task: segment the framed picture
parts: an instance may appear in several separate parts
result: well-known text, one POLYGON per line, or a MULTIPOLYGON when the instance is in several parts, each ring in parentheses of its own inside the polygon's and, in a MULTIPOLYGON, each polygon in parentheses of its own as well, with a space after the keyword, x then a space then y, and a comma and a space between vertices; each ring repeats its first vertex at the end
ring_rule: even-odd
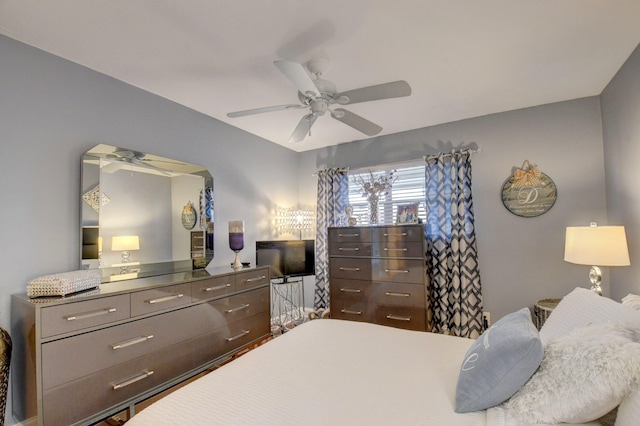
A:
POLYGON ((413 204, 398 205, 397 210, 397 215, 396 224, 410 224, 419 223, 418 214, 418 209, 419 203, 411 203, 413 204))

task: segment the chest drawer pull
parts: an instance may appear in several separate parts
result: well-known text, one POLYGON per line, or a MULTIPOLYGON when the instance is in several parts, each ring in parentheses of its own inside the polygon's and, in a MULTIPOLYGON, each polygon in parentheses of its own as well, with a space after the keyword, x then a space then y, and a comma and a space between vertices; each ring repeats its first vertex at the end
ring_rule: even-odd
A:
POLYGON ((155 336, 151 335, 148 335, 146 336, 142 336, 135 338, 131 339, 111 345, 111 348, 114 350, 120 349, 150 340, 155 336))
POLYGON ((226 338, 225 340, 228 342, 230 342, 238 339, 250 333, 250 330, 243 330, 242 332, 234 336, 226 338))
POLYGON ((362 315, 362 311, 355 311, 344 309, 343 310, 342 308, 341 313, 357 315, 362 315))
POLYGON ((249 307, 251 305, 249 304, 243 304, 243 305, 233 308, 226 310, 225 309, 225 313, 231 313, 243 310, 249 307))
POLYGON ((144 370, 144 372, 140 374, 125 380, 119 383, 113 384, 112 387, 113 390, 117 390, 125 387, 132 384, 144 379, 154 374, 154 371, 150 370, 144 370))
POLYGON ((410 295, 409 293, 391 292, 385 292, 385 295, 395 297, 410 297, 410 295))
POLYGON ((391 236, 406 236, 409 234, 405 232, 401 232, 403 233, 394 233, 388 234, 390 233, 386 233, 382 234, 386 237, 391 236))
POLYGON ((339 233, 339 237, 359 237, 359 233, 353 233, 345 234, 339 233))
POLYGON ((344 271, 348 271, 359 272, 361 269, 358 267, 340 267, 339 270, 344 271))
POLYGON ((150 304, 154 304, 166 302, 180 298, 184 296, 181 292, 180 294, 170 295, 172 296, 159 297, 161 298, 147 300, 146 302, 150 304))
POLYGON ((387 273, 406 273, 404 274, 411 272, 408 270, 402 270, 388 269, 383 270, 387 273))
POLYGON ((337 250, 342 251, 356 252, 360 250, 360 248, 345 248, 341 247, 337 250))
POLYGON ((242 281, 248 283, 253 282, 260 281, 266 278, 266 276, 265 275, 261 275, 263 276, 253 278, 245 279, 242 281))
POLYGON ((409 249, 405 248, 389 248, 385 247, 384 250, 385 251, 400 251, 405 252, 409 249))
POLYGON ((405 321, 409 322, 411 321, 411 317, 405 317, 389 314, 385 316, 387 317, 385 318, 393 320, 405 321))
POLYGON ((71 321, 84 319, 116 312, 117 308, 104 308, 99 310, 82 313, 74 315, 69 315, 62 318, 66 319, 67 321, 71 321))
POLYGON ((361 290, 359 289, 344 288, 340 288, 340 291, 350 293, 361 293, 361 290))
POLYGON ((208 292, 220 290, 230 287, 231 285, 230 283, 226 283, 228 284, 212 287, 210 287, 202 289, 203 292, 208 292))

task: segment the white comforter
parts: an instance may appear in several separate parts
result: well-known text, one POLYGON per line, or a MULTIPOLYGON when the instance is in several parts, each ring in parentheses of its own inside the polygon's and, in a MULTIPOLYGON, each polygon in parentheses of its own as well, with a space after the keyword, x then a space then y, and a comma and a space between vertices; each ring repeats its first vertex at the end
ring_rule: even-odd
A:
POLYGON ((454 413, 455 390, 460 364, 472 340, 436 334, 403 330, 364 323, 335 320, 316 320, 302 325, 165 397, 139 413, 128 422, 126 426, 157 425, 438 425, 448 426, 504 425, 509 423, 500 409, 464 414, 454 413))

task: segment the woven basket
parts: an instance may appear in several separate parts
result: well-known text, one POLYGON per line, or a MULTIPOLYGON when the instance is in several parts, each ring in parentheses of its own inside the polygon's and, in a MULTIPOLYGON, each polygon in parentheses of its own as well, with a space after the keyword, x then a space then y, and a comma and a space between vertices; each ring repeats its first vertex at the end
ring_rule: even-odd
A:
POLYGON ((555 307, 557 306, 561 299, 543 299, 538 301, 534 305, 534 324, 539 331, 555 307))

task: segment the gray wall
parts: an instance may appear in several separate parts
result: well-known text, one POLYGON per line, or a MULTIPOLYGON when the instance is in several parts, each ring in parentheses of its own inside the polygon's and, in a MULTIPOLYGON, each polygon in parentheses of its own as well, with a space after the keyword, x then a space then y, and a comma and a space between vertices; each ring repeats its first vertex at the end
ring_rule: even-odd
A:
MULTIPOLYGON (((303 153, 301 157, 302 170, 315 168, 323 165, 361 167, 422 157, 426 154, 463 146, 477 146, 483 151, 473 156, 473 191, 480 266, 485 306, 494 321, 506 314, 524 306, 532 306, 537 299, 560 297, 578 286, 587 287, 589 267, 570 264, 563 261, 565 227, 571 225, 586 225, 591 221, 607 223, 600 107, 597 96, 582 99, 486 116, 303 153), (513 215, 501 203, 501 188, 515 166, 520 167, 525 159, 536 164, 557 184, 558 198, 553 208, 543 215, 533 218, 524 218, 513 215)), ((300 195, 306 199, 311 196, 313 181, 305 172, 301 177, 300 195)), ((604 271, 604 292, 608 291, 608 271, 604 271)))
MULTIPOLYGON (((98 143, 125 147, 206 166, 214 176, 216 195, 216 254, 213 262, 215 266, 228 265, 234 258, 228 247, 226 227, 229 220, 246 220, 246 247, 253 248, 255 239, 268 239, 271 235, 270 213, 277 207, 291 207, 297 203, 297 154, 176 104, 64 60, 4 37, 0 36, 0 169, 3 175, 0 184, 3 206, 0 210, 0 267, 2 274, 0 285, 0 326, 9 329, 10 294, 24 292, 27 281, 42 275, 78 269, 80 255, 79 250, 80 162, 81 154, 98 143)), ((246 249, 240 254, 243 260, 254 262, 254 250, 246 249)), ((7 424, 12 425, 10 405, 7 411, 7 424)))
POLYGON ((640 179, 639 169, 640 151, 640 47, 638 47, 601 95, 606 179, 607 206, 609 214, 610 223, 624 225, 626 230, 629 247, 631 267, 612 268, 612 296, 618 300, 630 293, 640 294, 640 193, 638 186, 640 179))

